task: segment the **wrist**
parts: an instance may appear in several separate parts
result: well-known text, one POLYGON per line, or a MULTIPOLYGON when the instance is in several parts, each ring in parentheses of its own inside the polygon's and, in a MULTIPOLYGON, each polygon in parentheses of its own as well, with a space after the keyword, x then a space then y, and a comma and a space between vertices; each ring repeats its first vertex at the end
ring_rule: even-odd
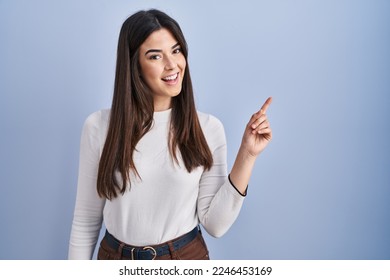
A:
POLYGON ((254 154, 252 153, 247 149, 241 145, 238 152, 238 156, 243 160, 247 162, 254 162, 256 159, 258 155, 259 154, 254 154))

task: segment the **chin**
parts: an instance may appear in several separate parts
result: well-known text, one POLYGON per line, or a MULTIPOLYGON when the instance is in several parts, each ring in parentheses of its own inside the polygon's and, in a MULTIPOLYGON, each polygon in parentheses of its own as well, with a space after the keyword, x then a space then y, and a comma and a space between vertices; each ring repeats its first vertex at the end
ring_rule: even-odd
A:
POLYGON ((173 97, 177 96, 181 93, 181 89, 170 93, 168 94, 172 97, 173 97))

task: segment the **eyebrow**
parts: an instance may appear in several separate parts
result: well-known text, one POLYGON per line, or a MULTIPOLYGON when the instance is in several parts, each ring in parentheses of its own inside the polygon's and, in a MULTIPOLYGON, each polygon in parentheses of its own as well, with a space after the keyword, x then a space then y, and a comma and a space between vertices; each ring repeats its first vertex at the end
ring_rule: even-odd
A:
MULTIPOLYGON (((149 49, 149 50, 145 52, 145 57, 148 53, 155 52, 161 53, 163 51, 160 49, 149 49)), ((175 49, 176 47, 180 45, 180 43, 177 43, 171 47, 171 49, 175 49)))

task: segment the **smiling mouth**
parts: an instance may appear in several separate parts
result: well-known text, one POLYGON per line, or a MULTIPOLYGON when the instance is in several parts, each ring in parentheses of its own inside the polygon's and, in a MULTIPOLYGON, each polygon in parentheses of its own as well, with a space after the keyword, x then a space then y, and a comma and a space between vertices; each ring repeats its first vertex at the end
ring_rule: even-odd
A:
POLYGON ((179 73, 175 73, 175 74, 162 78, 163 81, 168 82, 173 82, 177 80, 179 73))

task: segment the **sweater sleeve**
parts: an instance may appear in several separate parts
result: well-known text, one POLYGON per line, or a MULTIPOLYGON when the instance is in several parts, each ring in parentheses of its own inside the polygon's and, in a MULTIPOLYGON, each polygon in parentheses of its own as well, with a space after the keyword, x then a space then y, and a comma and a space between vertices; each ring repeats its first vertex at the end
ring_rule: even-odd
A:
POLYGON ((103 221, 103 211, 105 200, 99 197, 96 190, 97 174, 100 155, 100 139, 101 127, 99 127, 101 116, 101 112, 96 112, 88 117, 84 124, 81 137, 80 149, 79 170, 76 201, 69 245, 68 259, 92 259, 94 251, 103 221))
POLYGON ((203 129, 205 135, 213 155, 213 165, 211 169, 203 173, 200 180, 197 208, 200 222, 208 233, 215 237, 219 237, 226 233, 238 216, 243 202, 244 198, 231 183, 227 174, 227 149, 225 133, 222 123, 216 118, 209 116, 209 119, 203 129))

